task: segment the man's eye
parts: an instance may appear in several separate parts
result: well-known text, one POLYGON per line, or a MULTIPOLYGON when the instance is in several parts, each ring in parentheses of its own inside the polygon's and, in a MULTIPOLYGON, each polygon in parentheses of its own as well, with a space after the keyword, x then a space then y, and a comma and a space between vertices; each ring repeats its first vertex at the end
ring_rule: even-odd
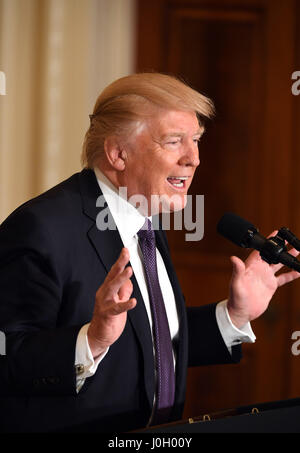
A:
POLYGON ((175 145, 181 142, 179 141, 181 140, 177 140, 175 141, 171 141, 167 142, 167 145, 175 145))

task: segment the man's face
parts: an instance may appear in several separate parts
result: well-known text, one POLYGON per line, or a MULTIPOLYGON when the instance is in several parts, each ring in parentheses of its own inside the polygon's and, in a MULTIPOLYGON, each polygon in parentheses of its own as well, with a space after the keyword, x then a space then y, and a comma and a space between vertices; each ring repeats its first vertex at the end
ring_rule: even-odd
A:
MULTIPOLYGON (((151 205, 151 196, 156 195, 164 199, 164 207, 160 206, 159 211, 178 210, 183 209, 186 203, 186 196, 196 169, 199 164, 198 142, 204 130, 200 127, 195 113, 179 111, 164 111, 155 116, 151 117, 143 128, 126 148, 127 154, 125 169, 122 175, 122 185, 127 187, 128 198, 138 194, 143 195, 147 200, 149 209, 151 205)), ((153 211, 153 200, 152 196, 152 212, 148 211, 148 215, 158 213, 153 211)))

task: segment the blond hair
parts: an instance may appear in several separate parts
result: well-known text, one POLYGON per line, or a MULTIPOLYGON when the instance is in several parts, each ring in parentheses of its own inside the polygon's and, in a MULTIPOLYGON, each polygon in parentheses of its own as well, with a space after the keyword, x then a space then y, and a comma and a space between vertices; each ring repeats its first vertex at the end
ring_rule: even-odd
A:
POLYGON ((134 128, 137 124, 153 114, 155 108, 170 110, 196 112, 200 125, 203 120, 212 116, 215 111, 211 100, 198 92, 176 77, 159 73, 138 73, 118 79, 105 88, 99 96, 96 102, 93 113, 90 117, 91 123, 84 140, 82 155, 82 165, 88 168, 93 168, 95 162, 103 151, 105 139, 111 135, 129 135, 134 132, 134 128))

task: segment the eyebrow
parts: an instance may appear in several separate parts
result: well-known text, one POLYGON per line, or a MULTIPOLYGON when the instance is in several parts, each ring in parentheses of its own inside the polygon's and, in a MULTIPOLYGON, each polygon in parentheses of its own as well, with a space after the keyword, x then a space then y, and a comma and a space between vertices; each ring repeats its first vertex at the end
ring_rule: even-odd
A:
MULTIPOLYGON (((164 140, 170 137, 183 137, 181 136, 187 135, 183 132, 174 131, 163 135, 162 138, 164 140)), ((194 136, 198 135, 202 136, 205 130, 203 127, 197 131, 192 135, 194 136)))

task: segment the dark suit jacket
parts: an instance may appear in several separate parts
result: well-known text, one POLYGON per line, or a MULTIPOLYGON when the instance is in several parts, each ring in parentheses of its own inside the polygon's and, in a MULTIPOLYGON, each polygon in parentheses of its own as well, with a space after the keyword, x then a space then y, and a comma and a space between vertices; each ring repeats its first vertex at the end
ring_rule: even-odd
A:
MULTIPOLYGON (((40 196, 24 204, 8 217, 0 228, 0 330, 7 332, 7 360, 5 376, 9 375, 10 395, 2 399, 1 406, 5 407, 6 415, 1 421, 2 430, 38 431, 65 430, 125 431, 145 426, 150 416, 154 392, 154 365, 150 327, 142 298, 134 276, 133 281, 134 288, 133 295, 138 301, 136 308, 130 311, 124 332, 112 346, 93 377, 88 378, 79 394, 76 393, 76 379, 74 365, 76 339, 81 326, 91 320, 96 291, 119 255, 123 245, 117 231, 98 231, 95 220, 99 210, 96 206, 96 199, 101 193, 93 171, 83 170, 40 196)), ((172 420, 180 419, 184 403, 187 366, 230 362, 239 360, 239 349, 235 349, 234 358, 229 354, 220 334, 215 319, 215 304, 186 310, 183 296, 171 261, 165 234, 159 230, 156 234, 158 247, 164 260, 174 291, 180 323, 180 332, 177 344, 176 397, 172 420)))

